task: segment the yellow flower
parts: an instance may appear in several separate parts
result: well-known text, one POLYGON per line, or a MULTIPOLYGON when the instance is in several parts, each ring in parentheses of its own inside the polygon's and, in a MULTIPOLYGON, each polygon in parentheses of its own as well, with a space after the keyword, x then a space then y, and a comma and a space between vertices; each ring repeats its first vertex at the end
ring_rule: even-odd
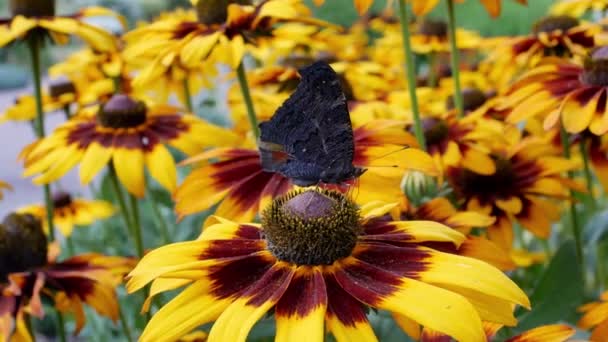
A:
POLYGON ((577 310, 583 313, 583 315, 580 319, 577 325, 584 330, 592 329, 591 340, 594 341, 604 341, 608 339, 608 291, 601 293, 600 300, 601 301, 588 303, 582 306, 577 310))
POLYGON ((604 0, 561 0, 553 3, 550 10, 551 13, 557 15, 568 15, 576 17, 580 17, 586 12, 590 10, 601 12, 605 10, 608 5, 608 1, 604 0))
MULTIPOLYGON (((360 15, 364 14, 370 8, 373 3, 373 0, 353 0, 353 3, 357 11, 360 15)), ((320 6, 324 4, 325 0, 313 0, 316 6, 320 6)))
MULTIPOLYGON (((425 15, 432 10, 439 4, 439 0, 410 0, 413 4, 413 10, 416 15, 421 16, 425 15)), ((502 0, 479 0, 484 6, 489 14, 493 17, 497 17, 501 12, 502 0)), ((527 0, 514 0, 521 4, 527 4, 527 0)), ((465 0, 455 0, 461 3, 465 0)))
MULTIPOLYGON (((53 218, 54 226, 58 228, 65 237, 70 237, 75 226, 88 226, 100 220, 105 219, 113 215, 115 210, 112 204, 108 202, 100 200, 89 200, 78 198, 74 198, 68 193, 60 192, 53 195, 53 218)), ((46 220, 46 208, 41 203, 20 208, 17 212, 24 214, 30 214, 42 221, 44 231, 48 233, 48 224, 46 220)))
POLYGON ((187 154, 195 154, 207 146, 235 145, 240 138, 233 132, 207 123, 190 114, 182 115, 177 108, 163 105, 154 105, 148 106, 143 102, 136 101, 125 95, 115 95, 112 99, 99 108, 84 109, 70 120, 57 128, 52 134, 28 147, 22 153, 25 166, 24 176, 40 175, 33 180, 37 184, 46 184, 60 178, 80 162, 80 179, 83 184, 87 184, 105 167, 111 163, 115 169, 119 179, 129 192, 143 198, 145 191, 144 165, 148 167, 151 176, 171 193, 176 187, 177 175, 174 159, 165 145, 170 145, 187 154))
POLYGON ((148 324, 141 337, 141 341, 168 341, 177 339, 204 324, 214 322, 207 341, 245 341, 253 325, 273 308, 278 339, 297 340, 305 336, 308 341, 323 341, 327 329, 338 341, 377 340, 365 311, 371 307, 391 312, 398 322, 408 321, 439 331, 461 341, 482 342, 485 338, 482 319, 513 326, 517 322, 512 313, 514 303, 528 308, 530 304, 524 292, 499 270, 479 260, 437 251, 423 244, 442 241, 458 246, 466 239, 461 233, 433 221, 388 221, 380 218, 395 206, 377 202, 358 208, 341 194, 335 192, 309 190, 294 192, 278 199, 262 213, 262 225, 240 224, 216 216, 197 240, 168 245, 148 253, 129 275, 128 290, 133 293, 152 281, 152 295, 171 289, 187 286, 180 294, 160 309, 148 324))
MULTIPOLYGON (((449 52, 450 48, 447 23, 443 21, 438 21, 426 18, 420 22, 417 29, 411 38, 412 49, 417 53, 423 54, 443 52, 449 52)), ((473 49, 480 46, 482 39, 476 32, 462 29, 456 29, 457 48, 462 49, 473 49)))

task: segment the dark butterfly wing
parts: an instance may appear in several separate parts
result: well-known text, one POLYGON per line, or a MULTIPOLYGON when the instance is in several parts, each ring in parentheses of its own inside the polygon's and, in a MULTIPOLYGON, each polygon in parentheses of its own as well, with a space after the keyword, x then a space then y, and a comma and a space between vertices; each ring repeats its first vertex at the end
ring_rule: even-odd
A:
POLYGON ((328 183, 338 183, 355 176, 356 170, 353 166, 354 150, 353 132, 346 100, 336 73, 329 65, 323 62, 318 62, 299 71, 302 78, 296 90, 276 112, 270 120, 260 124, 261 134, 259 147, 260 147, 262 165, 266 171, 279 172, 301 185, 311 185, 322 181, 328 183))

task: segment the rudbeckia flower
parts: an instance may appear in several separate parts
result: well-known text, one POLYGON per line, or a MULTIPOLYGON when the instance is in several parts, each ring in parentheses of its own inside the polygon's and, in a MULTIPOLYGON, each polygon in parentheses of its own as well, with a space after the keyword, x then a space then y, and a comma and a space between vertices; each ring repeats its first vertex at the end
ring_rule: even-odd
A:
POLYGON ((100 16, 113 16, 120 20, 123 19, 110 10, 99 7, 89 7, 69 16, 55 16, 55 1, 18 0, 10 2, 12 18, 8 19, 0 19, 0 48, 17 40, 21 40, 32 34, 41 34, 50 36, 55 43, 63 44, 67 43, 71 35, 78 36, 93 48, 102 51, 117 49, 115 39, 110 33, 83 21, 85 17, 100 16))
POLYGON ((151 176, 170 192, 175 189, 177 178, 174 159, 165 145, 171 146, 187 154, 193 154, 201 151, 204 146, 236 145, 240 138, 231 131, 211 125, 189 114, 182 115, 177 108, 161 105, 147 105, 143 102, 136 101, 125 95, 116 95, 99 108, 84 109, 76 116, 56 129, 53 133, 25 149, 22 155, 25 166, 24 176, 40 175, 34 179, 34 184, 46 184, 60 178, 76 165, 80 163, 80 179, 83 184, 88 184, 108 163, 113 163, 120 181, 131 194, 142 198, 145 191, 144 165, 148 167, 151 176))
POLYGON ((13 189, 11 185, 5 182, 1 181, 0 182, 0 199, 1 201, 4 197, 4 195, 3 191, 6 190, 10 190, 12 191, 13 189))
MULTIPOLYGON (((216 215, 237 220, 252 220, 256 214, 262 211, 272 198, 283 194, 293 187, 292 183, 280 174, 267 172, 262 169, 258 150, 241 148, 226 148, 210 150, 188 160, 184 164, 193 164, 203 161, 218 161, 211 164, 206 163, 191 172, 175 193, 176 211, 180 217, 206 210, 221 202, 216 211, 216 215)), ((421 171, 435 177, 438 173, 431 158, 424 152, 414 148, 404 149, 403 146, 410 146, 416 142, 402 130, 403 124, 399 122, 376 121, 354 129, 355 150, 353 164, 368 169, 351 187, 357 201, 388 200, 395 201, 402 197, 399 185, 405 169, 413 169, 421 171)))
POLYGON ((515 83, 507 94, 507 100, 503 105, 514 108, 506 120, 513 123, 537 116, 544 118, 544 128, 549 129, 555 127, 560 122, 568 133, 580 133, 587 130, 598 136, 608 132, 608 114, 605 110, 607 98, 608 82, 608 47, 601 47, 593 51, 585 60, 583 65, 559 59, 550 59, 525 74, 519 81, 515 83))
MULTIPOLYGON (((576 334, 576 330, 568 325, 562 324, 551 324, 537 327, 526 331, 520 334, 504 340, 506 342, 565 342, 570 340, 570 338, 576 334)), ((484 322, 484 328, 487 338, 487 342, 501 341, 502 339, 497 338, 496 335, 503 326, 498 324, 484 322)), ((420 340, 422 342, 435 342, 444 341, 450 338, 443 334, 425 329, 422 333, 420 340)))
MULTIPOLYGON (((413 12, 418 16, 423 16, 435 8, 438 4, 440 0, 410 0, 413 4, 413 12)), ((492 17, 496 17, 500 15, 502 4, 502 0, 479 0, 483 5, 487 11, 492 17)), ((527 0, 514 0, 523 5, 527 5, 527 0)), ((456 0, 456 2, 462 2, 465 0, 456 0)))
MULTIPOLYGON (((425 18, 424 20, 420 21, 417 30, 412 34, 411 41, 413 51, 420 54, 437 53, 446 53, 450 51, 450 47, 448 35, 448 27, 447 22, 425 18)), ((462 29, 456 29, 457 48, 462 49, 472 49, 477 47, 481 44, 482 38, 475 32, 462 29)))
POLYGON ((12 336, 21 341, 32 341, 25 326, 25 314, 40 318, 44 316, 42 301, 50 301, 60 312, 75 314, 76 334, 80 331, 85 323, 83 304, 87 304, 99 314, 116 321, 119 315, 118 303, 115 288, 119 285, 124 274, 131 270, 131 260, 118 257, 109 257, 93 253, 75 256, 61 262, 56 260, 59 250, 53 245, 47 248, 47 241, 39 221, 30 215, 10 214, 0 225, 0 294, 0 339, 5 340, 12 336))
POLYGON ((563 172, 575 170, 579 167, 578 162, 552 155, 553 148, 540 138, 532 137, 522 139, 510 130, 512 136, 506 138, 512 143, 500 147, 494 146, 490 155, 496 166, 496 171, 492 174, 480 174, 462 167, 448 167, 447 180, 453 188, 458 200, 465 208, 496 217, 496 223, 487 229, 489 238, 507 251, 511 250, 513 239, 513 222, 517 222, 536 236, 543 239, 548 238, 551 231, 551 224, 560 218, 560 206, 551 200, 560 199, 569 199, 569 189, 584 191, 579 184, 573 182, 561 175, 563 172))
MULTIPOLYGON (((59 192, 53 195, 53 216, 54 226, 58 228, 65 237, 70 237, 75 226, 88 226, 99 220, 102 220, 110 217, 114 214, 115 210, 112 204, 108 202, 99 200, 89 200, 77 198, 73 198, 70 194, 63 192, 59 192)), ((46 208, 41 203, 20 208, 17 212, 24 214, 30 214, 42 221, 44 231, 48 233, 48 224, 46 221, 46 208)))
POLYGON ((601 301, 588 303, 578 308, 578 311, 583 313, 583 315, 580 319, 577 325, 581 328, 587 330, 592 329, 591 341, 603 341, 608 340, 608 291, 601 293, 600 300, 601 301))
POLYGON ((557 15, 568 15, 576 17, 580 17, 586 12, 590 10, 601 12, 605 10, 608 6, 608 1, 604 0, 561 0, 553 3, 550 10, 551 13, 557 15))
POLYGON ((244 341, 255 323, 272 309, 277 325, 276 340, 296 340, 323 341, 327 329, 338 341, 377 340, 366 314, 369 307, 389 311, 400 322, 412 322, 441 332, 461 341, 486 341, 481 320, 490 320, 500 324, 516 325, 512 312, 514 304, 530 307, 526 295, 507 277, 497 269, 479 260, 440 252, 422 245, 427 242, 442 241, 460 245, 465 239, 464 235, 439 223, 428 221, 388 221, 375 219, 384 216, 393 206, 377 202, 360 208, 339 192, 307 190, 293 192, 276 200, 262 213, 262 225, 240 224, 217 217, 216 223, 207 227, 198 240, 168 245, 148 253, 129 275, 128 290, 133 292, 152 282, 153 294, 188 285, 180 294, 160 309, 149 322, 141 337, 142 341, 174 340, 204 324, 213 322, 208 341, 244 341))

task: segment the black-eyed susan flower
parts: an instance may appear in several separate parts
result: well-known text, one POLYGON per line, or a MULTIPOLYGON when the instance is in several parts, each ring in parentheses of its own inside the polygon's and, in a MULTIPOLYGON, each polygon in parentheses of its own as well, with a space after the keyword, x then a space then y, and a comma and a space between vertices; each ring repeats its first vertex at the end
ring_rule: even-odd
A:
MULTIPOLYGON (((416 15, 421 16, 425 15, 432 10, 439 4, 439 0, 412 0, 413 6, 413 11, 416 15)), ((502 5, 502 0, 479 0, 483 5, 487 11, 492 17, 496 17, 500 14, 502 5)), ((521 4, 527 4, 527 0, 514 0, 521 4)), ((456 2, 463 2, 463 0, 456 0, 456 2)))
POLYGON ((604 0, 561 0, 553 3, 550 10, 551 13, 557 15, 567 15, 575 17, 580 17, 588 11, 596 11, 600 12, 605 10, 608 6, 608 1, 604 0))
MULTIPOLYGON (((101 200, 89 200, 81 198, 73 198, 70 194, 63 192, 58 192, 53 195, 53 216, 54 226, 58 228, 65 237, 70 237, 75 226, 88 226, 98 221, 111 217, 114 213, 115 209, 111 203, 101 200)), ((17 212, 24 214, 30 214, 42 221, 44 231, 48 233, 48 225, 46 221, 46 207, 42 204, 36 204, 20 208, 17 212)))
POLYGON ((586 330, 592 330, 591 341, 604 341, 608 339, 608 290, 600 295, 599 301, 595 302, 591 302, 579 307, 578 311, 583 313, 583 315, 578 322, 579 327, 586 330))
POLYGON ((379 219, 394 206, 377 203, 359 208, 339 192, 310 190, 293 192, 274 201, 262 214, 262 225, 240 224, 216 217, 216 223, 207 227, 198 240, 168 245, 148 253, 129 275, 128 290, 133 292, 153 281, 153 294, 187 285, 186 289, 156 313, 142 334, 141 341, 174 340, 206 323, 214 322, 208 337, 209 341, 245 341, 253 325, 272 309, 277 323, 277 339, 323 341, 326 328, 339 340, 377 340, 365 312, 370 307, 389 311, 399 318, 445 333, 460 341, 486 341, 481 319, 512 325, 516 322, 512 314, 513 304, 529 307, 527 297, 510 279, 493 267, 479 260, 441 252, 422 246, 424 242, 443 241, 459 245, 466 238, 462 234, 441 224, 430 221, 388 221, 379 219))
POLYGON ((179 109, 164 105, 148 105, 120 93, 98 108, 83 109, 80 113, 56 129, 52 134, 28 147, 22 154, 26 168, 24 174, 28 176, 41 174, 33 180, 37 184, 46 184, 61 177, 76 165, 80 163, 80 179, 83 184, 88 184, 108 163, 113 163, 119 179, 129 192, 142 198, 145 191, 144 165, 149 171, 151 176, 170 192, 175 189, 177 178, 174 159, 165 145, 173 147, 187 154, 193 154, 201 151, 204 146, 220 146, 224 144, 237 144, 239 137, 230 131, 207 123, 189 114, 182 114, 179 109))
POLYGON ((504 105, 513 108, 511 113, 506 120, 513 123, 537 116, 543 117, 545 130, 555 127, 560 122, 568 133, 580 133, 587 130, 596 135, 601 135, 608 131, 608 114, 605 110, 607 98, 608 74, 608 47, 602 47, 594 50, 585 60, 583 65, 560 59, 550 59, 525 74, 519 81, 514 84, 507 94, 507 99, 504 105))
MULTIPOLYGON (((448 26, 446 22, 426 18, 420 22, 417 29, 413 34, 411 38, 412 49, 417 53, 421 54, 436 53, 445 53, 450 51, 450 47, 448 35, 448 26)), ((460 49, 472 49, 477 47, 481 44, 482 38, 475 32, 462 29, 456 29, 457 47, 460 49)))
POLYGON ((9 184, 3 181, 0 181, 0 199, 1 201, 4 197, 4 191, 8 190, 11 191, 13 190, 13 187, 9 184))
POLYGON ((31 215, 11 214, 5 218, 0 227, 0 336, 4 340, 12 336, 16 338, 27 338, 21 341, 31 341, 29 333, 25 327, 25 316, 29 315, 39 318, 44 316, 42 300, 49 301, 61 312, 75 314, 77 334, 85 324, 83 305, 86 304, 91 307, 99 314, 116 321, 119 315, 117 298, 115 290, 124 274, 131 269, 132 262, 126 258, 108 257, 97 254, 87 254, 75 256, 61 262, 55 261, 59 251, 54 244, 47 248, 47 241, 39 221, 31 215))
MULTIPOLYGON (((506 342, 565 342, 570 340, 570 338, 576 334, 576 329, 564 324, 553 324, 549 325, 545 325, 534 328, 517 335, 504 340, 506 342)), ((420 339, 421 342, 434 342, 445 341, 450 338, 445 335, 428 329, 424 329, 420 339)), ((503 326, 499 324, 484 322, 484 328, 488 342, 492 342, 501 340, 496 335, 503 326)))
POLYGON ((449 167, 447 173, 447 179, 455 191, 456 196, 465 208, 496 217, 496 223, 487 229, 489 238, 507 251, 511 251, 513 240, 513 222, 517 222, 538 237, 547 239, 551 231, 551 224, 560 217, 560 207, 554 199, 568 199, 570 188, 581 190, 579 185, 562 176, 562 172, 574 170, 579 167, 578 162, 556 156, 552 147, 540 138, 532 137, 522 139, 516 131, 509 131, 507 139, 511 143, 501 146, 494 146, 490 155, 496 166, 496 172, 484 175, 461 167, 449 167))
POLYGON ((10 1, 12 18, 8 19, 0 19, 0 48, 18 40, 24 39, 32 34, 48 35, 56 43, 63 44, 67 43, 71 35, 77 36, 83 40, 92 47, 100 51, 116 49, 115 39, 112 34, 85 22, 81 19, 93 16, 111 16, 122 19, 113 12, 107 9, 99 7, 90 7, 82 10, 71 16, 55 16, 55 1, 18 0, 20 1, 10 1))
MULTIPOLYGON (((216 211, 216 215, 237 220, 252 220, 256 214, 262 211, 272 198, 283 194, 293 187, 292 183, 280 174, 267 172, 262 169, 258 150, 242 148, 226 148, 207 151, 185 163, 192 164, 199 162, 217 160, 215 163, 205 164, 191 172, 175 193, 176 211, 180 217, 206 210, 221 202, 216 211)), ((402 196, 399 185, 405 169, 412 169, 421 171, 435 177, 438 172, 430 156, 421 150, 413 148, 404 149, 404 146, 410 146, 415 143, 411 137, 402 130, 403 123, 391 121, 375 121, 354 129, 355 150, 353 164, 368 169, 352 186, 356 199, 361 202, 376 200, 396 201, 402 196), (401 162, 408 160, 407 165, 401 162)))

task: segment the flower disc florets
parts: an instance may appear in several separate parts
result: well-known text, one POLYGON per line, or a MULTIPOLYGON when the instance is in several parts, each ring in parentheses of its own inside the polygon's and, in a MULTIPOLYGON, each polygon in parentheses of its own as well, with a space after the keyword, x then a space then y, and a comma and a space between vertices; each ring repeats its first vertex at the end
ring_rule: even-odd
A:
MULTIPOLYGON (((479 89, 475 88, 467 88, 462 91, 463 105, 463 109, 466 111, 474 111, 480 107, 486 102, 487 98, 484 92, 479 89)), ((455 108, 454 97, 453 95, 450 95, 446 101, 446 106, 449 111, 455 108)))
POLYGON ((9 274, 12 273, 25 271, 32 268, 45 265, 47 260, 47 240, 42 228, 40 221, 30 214, 9 214, 0 225, 0 282, 6 281, 9 274))
POLYGON ((603 46, 593 50, 585 60, 584 65, 584 71, 581 76, 581 81, 587 85, 600 86, 608 86, 608 46, 603 46))
POLYGON ((53 201, 53 208, 58 209, 56 208, 61 208, 66 207, 72 204, 72 198, 70 194, 65 192, 59 192, 54 194, 52 199, 53 201))
POLYGON ((10 11, 13 17, 18 15, 22 15, 28 17, 51 17, 55 15, 55 0, 10 0, 10 11))
POLYGON ((447 37, 448 29, 447 23, 443 21, 438 20, 424 19, 419 25, 418 33, 427 36, 447 37))
POLYGON ((196 5, 197 15, 200 22, 205 25, 220 24, 224 23, 226 21, 228 14, 228 5, 232 4, 232 3, 244 5, 248 5, 252 4, 252 0, 199 0, 196 5))
POLYGON ((135 127, 145 123, 147 109, 145 103, 140 101, 135 100, 126 95, 118 94, 113 96, 110 100, 100 107, 97 117, 98 122, 103 126, 111 128, 124 128, 135 127))
POLYGON ((442 141, 448 136, 449 132, 449 127, 447 123, 443 120, 432 118, 427 118, 422 120, 422 125, 423 131, 426 141, 429 145, 433 145, 438 144, 442 141))
POLYGON ((75 93, 76 91, 74 83, 70 80, 66 78, 57 78, 49 82, 49 93, 51 97, 59 97, 64 94, 75 93))
POLYGON ((579 26, 579 20, 573 17, 567 16, 550 16, 545 18, 544 18, 535 23, 533 30, 534 34, 538 34, 542 32, 549 33, 558 30, 565 32, 574 27, 579 26))
POLYGON ((300 265, 331 265, 337 260, 344 258, 350 255, 356 244, 361 229, 358 207, 344 195, 338 192, 323 190, 308 190, 306 191, 295 191, 275 200, 262 214, 262 223, 269 250, 280 260, 300 265))

